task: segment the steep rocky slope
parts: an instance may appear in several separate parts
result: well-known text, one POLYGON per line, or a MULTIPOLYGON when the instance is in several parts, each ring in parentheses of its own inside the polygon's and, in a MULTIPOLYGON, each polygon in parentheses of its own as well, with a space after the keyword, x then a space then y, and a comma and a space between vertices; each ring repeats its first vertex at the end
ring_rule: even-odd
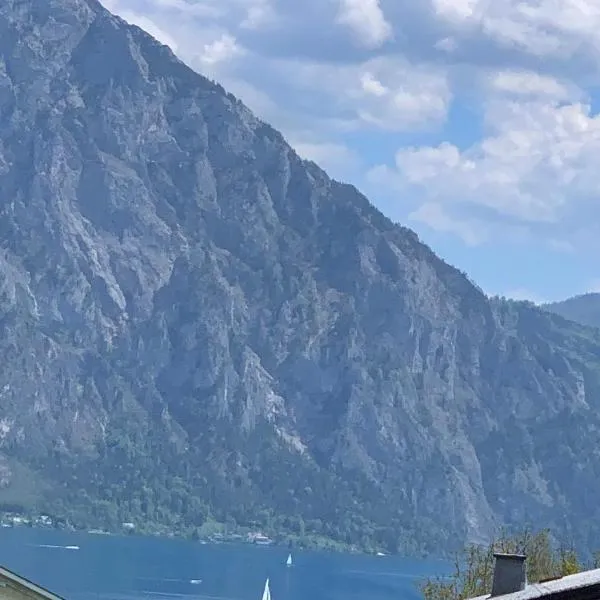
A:
POLYGON ((545 304, 542 308, 548 311, 559 315, 566 319, 585 325, 593 327, 600 328, 600 293, 588 293, 573 297, 563 301, 545 304))
POLYGON ((0 344, 0 400, 1 502, 27 504, 109 525, 130 519, 163 522, 175 526, 201 524, 207 515, 321 533, 360 543, 368 537, 393 549, 411 539, 429 547, 485 537, 499 523, 550 525, 588 547, 599 533, 600 457, 600 334, 526 305, 491 301, 461 274, 435 256, 412 232, 387 220, 352 187, 331 181, 316 165, 302 161, 275 130, 255 118, 240 102, 178 61, 165 46, 106 12, 95 0, 6 0, 0 4, 0 344))

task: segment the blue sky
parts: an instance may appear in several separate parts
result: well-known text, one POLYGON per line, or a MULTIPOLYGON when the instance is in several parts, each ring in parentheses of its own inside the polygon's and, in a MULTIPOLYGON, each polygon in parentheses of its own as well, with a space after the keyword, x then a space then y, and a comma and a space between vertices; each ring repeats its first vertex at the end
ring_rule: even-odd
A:
POLYGON ((337 179, 353 183, 390 218, 414 229, 440 256, 463 270, 488 293, 542 302, 600 289, 600 123, 600 1, 594 0, 102 0, 106 7, 168 44, 190 66, 223 84, 262 118, 281 130, 300 155, 316 161, 337 179))

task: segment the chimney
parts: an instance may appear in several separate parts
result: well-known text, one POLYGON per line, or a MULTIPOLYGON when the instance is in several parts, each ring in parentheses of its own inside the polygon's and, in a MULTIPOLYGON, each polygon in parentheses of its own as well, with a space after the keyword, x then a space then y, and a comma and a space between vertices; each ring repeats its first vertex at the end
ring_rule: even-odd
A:
POLYGON ((494 553, 495 562, 491 597, 512 593, 525 589, 527 584, 525 556, 517 554, 494 553))

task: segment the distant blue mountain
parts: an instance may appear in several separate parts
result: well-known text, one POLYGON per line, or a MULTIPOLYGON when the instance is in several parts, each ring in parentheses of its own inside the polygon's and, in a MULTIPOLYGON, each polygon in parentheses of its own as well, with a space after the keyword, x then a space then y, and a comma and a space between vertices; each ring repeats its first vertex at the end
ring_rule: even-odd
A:
POLYGON ((570 320, 586 325, 594 327, 600 327, 600 293, 586 293, 588 294, 579 295, 560 302, 544 304, 543 308, 570 320))

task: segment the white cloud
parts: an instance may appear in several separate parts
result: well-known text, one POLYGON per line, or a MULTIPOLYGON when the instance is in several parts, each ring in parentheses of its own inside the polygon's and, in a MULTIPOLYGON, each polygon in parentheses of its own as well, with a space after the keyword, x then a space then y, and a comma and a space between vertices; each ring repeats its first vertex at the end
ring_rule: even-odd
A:
POLYGON ((214 0, 204 0, 197 2, 186 0, 101 0, 102 4, 110 11, 121 16, 124 11, 131 11, 148 16, 157 15, 162 16, 171 15, 176 17, 180 15, 186 18, 209 18, 213 19, 223 14, 222 10, 214 0))
POLYGON ((258 29, 266 25, 276 23, 277 19, 276 13, 273 7, 269 2, 269 0, 253 0, 246 9, 245 16, 240 24, 240 28, 253 29, 258 29))
POLYGON ((381 58, 367 62, 354 69, 346 69, 345 72, 331 73, 337 85, 331 91, 333 95, 337 92, 341 104, 353 105, 356 115, 363 124, 385 130, 397 131, 430 126, 441 122, 445 119, 451 96, 450 86, 445 74, 433 68, 417 67, 399 59, 394 60, 381 58))
MULTIPOLYGON (((375 130, 392 132, 413 130, 420 127, 432 127, 444 120, 451 95, 449 84, 444 74, 431 67, 422 67, 397 58, 379 58, 354 65, 338 65, 305 61, 275 60, 263 62, 260 77, 268 82, 266 87, 275 103, 285 105, 288 111, 293 112, 303 127, 310 127, 322 137, 324 128, 332 134, 364 130, 375 130)), ((270 115, 260 115, 269 119, 270 115)))
POLYGON ((434 230, 443 233, 449 233, 459 236, 468 246, 477 246, 488 239, 488 229, 485 224, 473 219, 456 219, 447 213, 441 204, 433 202, 426 202, 416 210, 409 214, 409 220, 419 222, 427 225, 434 230))
POLYGON ((182 12, 187 18, 192 17, 215 17, 223 13, 217 6, 216 2, 209 0, 204 0, 199 2, 187 0, 145 0, 145 2, 157 10, 182 12))
MULTIPOLYGON (((600 117, 591 113, 590 106, 579 103, 566 104, 544 99, 515 101, 498 97, 487 104, 486 122, 489 135, 474 145, 462 151, 455 145, 445 142, 437 146, 400 149, 396 156, 395 169, 380 167, 372 171, 371 177, 388 182, 403 190, 412 189, 426 202, 434 201, 444 205, 446 213, 454 219, 476 211, 480 219, 510 227, 521 226, 530 231, 544 232, 549 244, 567 244, 563 238, 577 238, 578 242, 592 242, 595 236, 581 227, 597 228, 597 215, 600 181, 597 176, 597 158, 600 153, 600 117)), ((467 242, 469 237, 461 235, 467 242)))
POLYGON ((479 4, 479 0, 432 0, 433 8, 437 14, 446 18, 460 21, 473 18, 475 14, 475 11, 479 4))
POLYGON ((449 54, 456 51, 458 47, 458 43, 456 39, 452 37, 446 37, 439 40, 434 44, 434 48, 442 51, 449 54))
POLYGON ((337 18, 337 22, 346 26, 352 30, 361 44, 368 47, 378 47, 393 36, 393 30, 391 24, 387 21, 380 5, 379 0, 337 0, 339 4, 339 8, 337 18))
POLYGON ((396 156, 396 165, 410 183, 424 183, 436 179, 442 173, 452 172, 457 169, 472 170, 474 166, 473 162, 463 161, 460 152, 457 147, 447 142, 443 142, 440 146, 408 149, 398 152, 396 156))
POLYGON ((566 100, 573 96, 574 91, 554 78, 547 76, 543 76, 533 72, 522 70, 504 70, 499 72, 491 74, 491 85, 497 91, 520 96, 544 96, 558 100, 566 100))
POLYGON ((118 12, 119 6, 119 0, 103 0, 102 4, 106 7, 105 8, 114 13, 118 12))
POLYGON ((170 47, 176 53, 178 49, 178 45, 175 39, 155 23, 154 21, 147 17, 128 10, 124 10, 119 14, 123 19, 129 23, 137 26, 144 30, 161 43, 170 47))
POLYGON ((213 65, 227 61, 242 52, 242 49, 237 45, 235 37, 224 32, 220 37, 209 43, 204 44, 203 48, 198 57, 201 62, 207 65, 213 65))
POLYGON ((347 178, 350 173, 360 167, 360 160, 357 154, 347 146, 340 143, 308 141, 292 138, 288 140, 300 157, 317 163, 321 167, 329 172, 331 176, 341 179, 343 177, 347 178))
POLYGON ((361 75, 360 80, 361 86, 363 90, 367 93, 372 94, 378 97, 382 97, 389 93, 389 90, 378 80, 369 72, 366 72, 361 75))
POLYGON ((432 6, 437 17, 448 21, 451 25, 469 29, 472 34, 483 35, 505 46, 539 56, 557 56, 563 59, 579 52, 587 45, 587 51, 597 55, 600 47, 600 4, 595 0, 529 0, 431 0, 432 6))

